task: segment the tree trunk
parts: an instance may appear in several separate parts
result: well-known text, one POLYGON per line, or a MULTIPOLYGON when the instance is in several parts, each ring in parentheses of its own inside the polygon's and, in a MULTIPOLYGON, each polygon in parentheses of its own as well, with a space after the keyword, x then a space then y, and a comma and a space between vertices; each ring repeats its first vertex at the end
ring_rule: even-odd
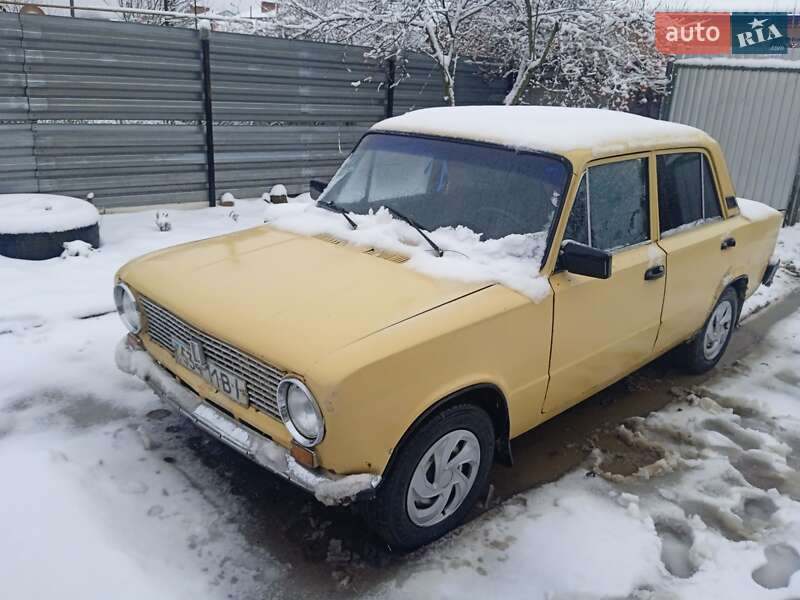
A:
POLYGON ((444 95, 444 99, 449 106, 456 106, 455 93, 455 83, 454 79, 449 72, 440 66, 442 72, 444 95))
MULTIPOLYGON (((521 103, 529 87, 533 75, 535 71, 546 59, 554 43, 556 35, 560 27, 558 20, 554 25, 546 44, 542 51, 541 55, 535 59, 533 53, 530 54, 528 60, 517 72, 514 83, 511 89, 504 99, 503 104, 508 105, 517 105, 521 103)), ((528 28, 529 36, 535 35, 535 28, 528 28)), ((534 41, 532 38, 529 41, 532 45, 534 41)), ((534 47, 532 52, 536 52, 534 47)))

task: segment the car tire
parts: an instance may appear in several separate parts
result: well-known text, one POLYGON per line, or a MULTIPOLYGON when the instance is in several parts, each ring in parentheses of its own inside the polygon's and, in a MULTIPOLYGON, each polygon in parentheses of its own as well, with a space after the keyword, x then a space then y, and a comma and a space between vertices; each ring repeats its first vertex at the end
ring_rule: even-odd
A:
POLYGON ((377 492, 376 498, 363 506, 365 516, 375 532, 387 542, 393 551, 409 551, 439 538, 462 523, 486 488, 494 455, 495 435, 492 421, 486 411, 472 404, 461 404, 440 410, 421 424, 403 444, 377 492), (477 448, 477 462, 472 462, 477 448), (438 458, 448 456, 444 462, 438 458))
POLYGON ((689 372, 695 374, 705 373, 714 367, 719 361, 727 348, 738 320, 739 312, 739 296, 733 288, 728 287, 722 294, 700 332, 691 340, 678 349, 678 358, 684 368, 689 372))

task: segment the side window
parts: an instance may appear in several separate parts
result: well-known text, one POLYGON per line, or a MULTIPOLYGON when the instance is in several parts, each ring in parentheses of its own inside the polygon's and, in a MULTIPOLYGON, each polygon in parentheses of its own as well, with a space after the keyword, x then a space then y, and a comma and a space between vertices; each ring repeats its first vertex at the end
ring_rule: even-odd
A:
POLYGON ((700 223, 704 220, 722 216, 710 166, 704 155, 700 153, 676 153, 657 156, 660 229, 662 233, 670 231, 685 225, 700 223))
POLYGON ((585 174, 579 187, 565 233, 565 239, 570 239, 604 250, 614 250, 649 240, 649 204, 647 159, 632 159, 590 167, 585 174))

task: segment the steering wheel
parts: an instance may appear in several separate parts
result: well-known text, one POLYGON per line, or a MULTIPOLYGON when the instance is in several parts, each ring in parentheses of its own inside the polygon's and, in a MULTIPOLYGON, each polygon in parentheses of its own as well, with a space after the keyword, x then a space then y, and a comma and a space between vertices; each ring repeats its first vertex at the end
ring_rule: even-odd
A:
POLYGON ((475 210, 472 216, 472 222, 483 222, 479 215, 483 213, 488 216, 483 218, 485 221, 490 214, 495 225, 495 229, 502 231, 512 231, 519 230, 521 225, 525 224, 523 220, 517 215, 507 210, 501 208, 490 206, 484 206, 475 210), (507 226, 503 227, 504 223, 507 226))

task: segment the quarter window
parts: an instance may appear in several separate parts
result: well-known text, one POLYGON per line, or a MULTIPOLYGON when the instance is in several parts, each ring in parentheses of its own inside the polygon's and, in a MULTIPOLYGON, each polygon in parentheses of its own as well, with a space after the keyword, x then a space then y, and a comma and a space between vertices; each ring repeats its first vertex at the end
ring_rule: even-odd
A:
POLYGON ((564 238, 569 239, 603 250, 615 250, 649 240, 649 204, 647 159, 633 159, 590 167, 585 173, 579 186, 564 238))
POLYGON ((701 153, 676 153, 657 156, 657 164, 660 229, 662 233, 672 231, 680 227, 695 224, 699 224, 706 220, 721 217, 719 201, 708 159, 701 153))

